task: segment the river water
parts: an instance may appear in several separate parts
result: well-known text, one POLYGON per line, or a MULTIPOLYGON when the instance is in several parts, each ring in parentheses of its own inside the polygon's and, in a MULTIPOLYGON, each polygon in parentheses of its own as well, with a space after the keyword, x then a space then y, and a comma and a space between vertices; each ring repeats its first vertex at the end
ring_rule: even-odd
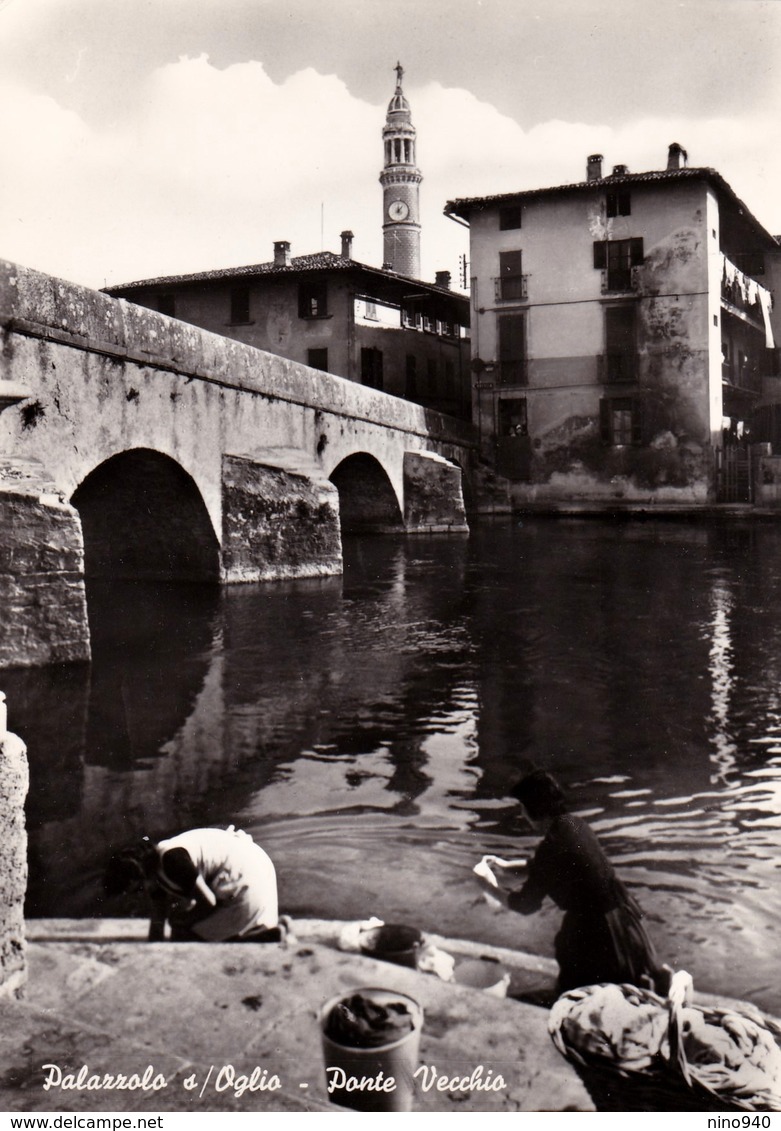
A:
POLYGON ((343 578, 215 589, 124 584, 94 586, 88 591, 94 648, 93 664, 3 673, 11 726, 27 741, 31 763, 29 916, 141 914, 134 901, 101 902, 100 875, 110 849, 144 832, 156 838, 192 825, 234 823, 253 833, 277 864, 282 909, 295 915, 405 922, 426 930, 549 954, 560 913, 550 905, 529 918, 487 906, 470 873, 481 854, 528 855, 537 841, 506 792, 522 771, 537 765, 557 774, 644 909, 662 958, 691 972, 698 988, 750 999, 780 1014, 781 992, 777 978, 781 899, 781 529, 771 525, 541 519, 484 524, 468 538, 364 538, 346 541, 343 578))

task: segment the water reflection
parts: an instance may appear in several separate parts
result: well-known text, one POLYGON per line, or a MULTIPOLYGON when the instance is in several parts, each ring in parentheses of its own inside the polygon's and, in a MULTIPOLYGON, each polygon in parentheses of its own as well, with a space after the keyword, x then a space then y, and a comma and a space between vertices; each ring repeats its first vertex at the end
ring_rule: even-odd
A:
POLYGON ((729 711, 733 680, 732 648, 730 625, 730 616, 732 609, 732 601, 727 586, 714 577, 712 589, 713 613, 710 647, 710 672, 712 684, 712 719, 714 731, 713 756, 717 768, 713 781, 725 782, 730 771, 734 768, 736 747, 729 733, 729 711))
POLYGON ((779 824, 781 820, 781 648, 781 535, 772 526, 741 529, 681 523, 536 522, 487 525, 467 540, 367 538, 346 543, 344 578, 223 590, 112 585, 89 594, 95 648, 93 666, 8 674, 5 680, 14 727, 28 740, 32 772, 29 818, 31 848, 30 915, 133 912, 132 904, 101 905, 96 879, 111 845, 138 834, 162 835, 187 825, 236 822, 254 833, 278 863, 283 903, 294 914, 383 917, 434 930, 550 953, 557 915, 552 907, 529 919, 488 909, 469 877, 471 865, 483 851, 513 854, 534 844, 506 790, 531 764, 550 769, 572 788, 578 804, 646 909, 662 954, 692 971, 701 987, 751 997, 779 1011, 774 939, 781 923, 779 824))

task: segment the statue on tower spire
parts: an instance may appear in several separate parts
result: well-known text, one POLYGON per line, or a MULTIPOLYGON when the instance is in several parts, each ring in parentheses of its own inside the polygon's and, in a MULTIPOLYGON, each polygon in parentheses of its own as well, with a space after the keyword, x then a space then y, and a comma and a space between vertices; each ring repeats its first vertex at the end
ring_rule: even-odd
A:
POLYGON ((397 74, 397 89, 400 89, 401 87, 404 70, 399 61, 394 68, 397 74))

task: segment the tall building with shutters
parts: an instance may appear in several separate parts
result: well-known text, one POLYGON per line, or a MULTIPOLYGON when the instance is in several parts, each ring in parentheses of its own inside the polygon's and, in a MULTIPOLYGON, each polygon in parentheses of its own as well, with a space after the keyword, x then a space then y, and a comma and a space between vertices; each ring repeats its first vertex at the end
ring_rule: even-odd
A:
POLYGON ((511 484, 512 499, 520 506, 558 507, 569 504, 698 506, 711 503, 761 501, 757 484, 781 477, 781 383, 776 346, 781 330, 772 295, 780 284, 779 245, 715 169, 689 167, 683 147, 673 143, 661 170, 633 174, 622 164, 603 176, 601 154, 587 158, 585 180, 555 187, 448 201, 445 214, 469 226, 472 321, 473 418, 479 430, 483 455, 511 484))

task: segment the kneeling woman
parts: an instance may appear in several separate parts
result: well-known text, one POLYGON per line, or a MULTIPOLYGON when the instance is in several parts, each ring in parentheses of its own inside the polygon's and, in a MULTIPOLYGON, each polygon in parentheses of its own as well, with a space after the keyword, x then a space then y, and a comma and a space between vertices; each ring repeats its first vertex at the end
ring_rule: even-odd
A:
POLYGON ((279 924, 276 873, 270 857, 247 833, 232 828, 198 828, 155 843, 145 838, 137 845, 112 857, 103 880, 107 895, 118 895, 143 882, 150 905, 149 941, 164 940, 166 919, 170 922, 172 941, 277 941, 283 936, 279 924))
POLYGON ((510 793, 519 800, 532 827, 544 835, 528 867, 527 880, 518 892, 500 892, 491 881, 496 881, 489 868, 498 862, 495 857, 487 857, 489 891, 512 910, 526 914, 538 910, 547 895, 565 912, 554 946, 559 969, 558 992, 602 982, 627 983, 666 992, 669 975, 669 968, 660 966, 652 943, 642 923, 642 911, 615 872, 592 829, 582 819, 568 812, 563 791, 551 775, 537 770, 521 780, 510 793))

